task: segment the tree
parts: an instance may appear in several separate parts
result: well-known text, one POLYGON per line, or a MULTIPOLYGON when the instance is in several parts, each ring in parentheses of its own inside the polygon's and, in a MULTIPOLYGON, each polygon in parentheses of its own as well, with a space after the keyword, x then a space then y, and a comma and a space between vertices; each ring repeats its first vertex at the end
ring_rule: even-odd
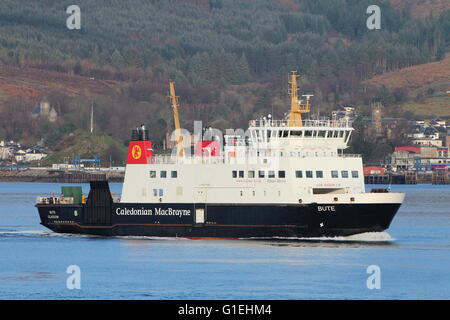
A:
POLYGON ((113 66, 119 69, 123 67, 125 65, 125 61, 123 57, 117 49, 116 49, 111 56, 111 62, 112 66, 113 66))

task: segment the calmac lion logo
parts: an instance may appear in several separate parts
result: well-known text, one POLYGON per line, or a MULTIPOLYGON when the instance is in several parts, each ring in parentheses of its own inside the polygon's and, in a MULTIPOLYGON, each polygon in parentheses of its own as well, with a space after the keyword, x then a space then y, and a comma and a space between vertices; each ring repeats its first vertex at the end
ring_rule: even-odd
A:
POLYGON ((132 157, 137 160, 138 159, 140 159, 142 154, 142 150, 140 146, 138 145, 134 145, 132 149, 132 157))

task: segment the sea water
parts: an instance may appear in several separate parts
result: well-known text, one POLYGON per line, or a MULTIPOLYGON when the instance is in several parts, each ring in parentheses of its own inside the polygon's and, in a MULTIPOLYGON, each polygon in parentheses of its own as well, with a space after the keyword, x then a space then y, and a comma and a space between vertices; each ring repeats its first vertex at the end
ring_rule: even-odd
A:
MULTIPOLYGON (((57 234, 40 225, 39 215, 34 205, 36 197, 60 192, 61 184, 41 183, 0 183, 0 299, 450 299, 450 186, 418 185, 392 185, 392 192, 406 192, 405 201, 388 230, 380 233, 369 233, 347 237, 306 239, 242 240, 193 240, 172 238, 126 237, 109 238, 96 236, 57 234)), ((111 190, 120 196, 122 184, 111 184, 111 190)), ((82 190, 87 194, 89 187, 85 183, 82 190)))

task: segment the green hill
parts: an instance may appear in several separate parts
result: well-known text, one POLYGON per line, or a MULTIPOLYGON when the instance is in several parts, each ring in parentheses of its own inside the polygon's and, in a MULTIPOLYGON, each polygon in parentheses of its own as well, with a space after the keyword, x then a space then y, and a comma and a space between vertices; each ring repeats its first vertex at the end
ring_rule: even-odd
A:
POLYGON ((404 68, 442 60, 450 48, 450 12, 437 0, 427 0, 429 6, 439 5, 433 15, 419 19, 404 6, 393 6, 387 0, 166 0, 76 1, 81 10, 81 30, 68 30, 66 26, 66 9, 72 1, 45 1, 3 0, 0 9, 0 138, 19 140, 30 144, 41 139, 54 146, 67 134, 88 129, 90 106, 95 103, 95 130, 120 142, 128 140, 130 128, 141 123, 147 124, 156 147, 160 147, 165 133, 173 127, 167 96, 167 81, 174 78, 182 107, 180 111, 183 128, 192 129, 192 120, 202 120, 204 124, 224 129, 231 127, 245 127, 249 119, 272 113, 275 118, 281 118, 288 109, 287 88, 287 74, 292 70, 298 70, 302 76, 300 83, 302 91, 315 94, 312 107, 325 115, 339 104, 365 105, 374 100, 383 100, 388 113, 394 113, 396 106, 413 101, 415 97, 401 93, 402 88, 367 87, 363 81, 388 72, 399 72, 404 68), (58 113, 58 120, 51 124, 31 117, 31 110, 45 95, 58 113), (379 5, 382 12, 381 30, 369 30, 366 26, 368 5, 379 5))
POLYGON ((68 135, 60 140, 53 148, 54 152, 43 160, 43 164, 48 165, 55 163, 63 163, 68 162, 72 163, 77 156, 90 159, 96 156, 100 158, 102 165, 109 166, 111 160, 111 165, 122 166, 125 158, 126 160, 127 149, 124 145, 110 137, 99 134, 93 134, 82 132, 77 132, 68 135))

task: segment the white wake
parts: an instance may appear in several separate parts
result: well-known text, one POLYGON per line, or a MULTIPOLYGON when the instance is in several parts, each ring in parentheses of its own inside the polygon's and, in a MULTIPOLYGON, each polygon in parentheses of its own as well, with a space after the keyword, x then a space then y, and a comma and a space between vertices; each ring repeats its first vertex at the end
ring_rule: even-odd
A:
MULTIPOLYGON (((349 236, 338 236, 332 237, 328 236, 318 237, 274 237, 262 238, 270 241, 270 239, 305 241, 326 241, 349 242, 389 242, 397 240, 386 232, 367 232, 365 233, 357 234, 349 236)), ((263 239, 261 238, 244 238, 247 239, 263 239)))

